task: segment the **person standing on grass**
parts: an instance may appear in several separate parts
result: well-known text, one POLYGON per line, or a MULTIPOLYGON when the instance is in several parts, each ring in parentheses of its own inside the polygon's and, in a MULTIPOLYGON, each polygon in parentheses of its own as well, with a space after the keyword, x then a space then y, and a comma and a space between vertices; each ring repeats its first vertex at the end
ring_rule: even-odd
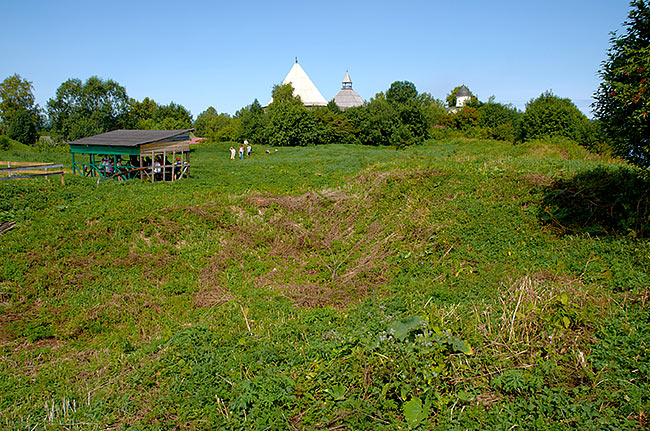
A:
POLYGON ((242 161, 244 158, 244 148, 243 143, 241 146, 240 144, 239 152, 239 156, 242 161))
POLYGON ((236 152, 235 148, 231 146, 230 148, 231 160, 235 160, 236 152))
POLYGON ((250 157, 252 150, 252 146, 246 139, 245 141, 246 147, 247 157, 250 157))

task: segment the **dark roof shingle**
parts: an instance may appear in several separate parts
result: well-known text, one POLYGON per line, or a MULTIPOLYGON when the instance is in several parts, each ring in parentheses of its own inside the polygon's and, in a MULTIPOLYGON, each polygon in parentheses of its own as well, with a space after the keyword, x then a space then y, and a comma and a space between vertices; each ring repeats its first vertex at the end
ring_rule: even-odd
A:
POLYGON ((106 146, 135 147, 141 145, 164 140, 188 133, 195 129, 185 129, 181 130, 116 130, 76 140, 68 143, 70 145, 99 145, 106 146))

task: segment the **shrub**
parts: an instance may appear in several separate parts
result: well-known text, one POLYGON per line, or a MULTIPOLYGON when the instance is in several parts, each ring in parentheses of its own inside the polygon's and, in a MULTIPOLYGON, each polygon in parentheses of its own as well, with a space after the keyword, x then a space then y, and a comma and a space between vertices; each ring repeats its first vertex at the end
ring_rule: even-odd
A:
POLYGON ((612 168, 599 167, 595 169, 577 174, 574 178, 560 180, 545 188, 539 211, 540 220, 554 225, 569 233, 586 232, 592 234, 628 234, 638 237, 650 237, 650 180, 632 169, 626 167, 612 168))
POLYGON ((559 136, 569 138, 581 144, 588 146, 591 141, 590 136, 593 130, 584 114, 567 98, 559 98, 549 91, 541 94, 538 98, 527 103, 525 112, 522 116, 517 132, 518 141, 528 141, 541 138, 559 136))
POLYGON ((7 130, 8 137, 26 145, 33 145, 36 141, 38 137, 34 117, 29 111, 21 110, 14 115, 10 121, 7 130))
POLYGON ((5 135, 0 135, 0 151, 5 151, 9 149, 10 143, 11 141, 9 137, 5 135))
POLYGON ((463 131, 467 131, 474 127, 479 125, 480 112, 476 109, 471 107, 466 106, 454 113, 450 113, 445 120, 445 125, 454 129, 463 131))

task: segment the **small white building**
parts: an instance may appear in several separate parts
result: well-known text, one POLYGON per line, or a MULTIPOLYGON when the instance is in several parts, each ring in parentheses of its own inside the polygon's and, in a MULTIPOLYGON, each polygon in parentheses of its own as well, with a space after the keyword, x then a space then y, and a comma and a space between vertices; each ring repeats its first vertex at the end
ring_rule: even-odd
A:
POLYGON ((456 108, 461 108, 465 106, 471 99, 471 94, 467 87, 463 85, 458 91, 456 95, 456 108))
POLYGON ((366 102, 352 89, 352 82, 350 78, 349 74, 346 70, 346 74, 342 83, 342 88, 337 94, 334 98, 335 104, 342 110, 352 107, 361 106, 366 102))

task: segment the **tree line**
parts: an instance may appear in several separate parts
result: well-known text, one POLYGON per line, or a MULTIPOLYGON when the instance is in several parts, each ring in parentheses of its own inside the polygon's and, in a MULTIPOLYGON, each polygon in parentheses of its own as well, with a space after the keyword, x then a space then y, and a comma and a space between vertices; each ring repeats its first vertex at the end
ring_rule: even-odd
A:
POLYGON ((161 105, 148 98, 138 101, 128 97, 125 88, 114 81, 92 77, 85 81, 70 79, 62 84, 43 110, 35 103, 32 83, 15 74, 0 82, 0 129, 11 138, 32 145, 38 137, 38 130, 46 129, 54 138, 64 142, 116 129, 177 129, 194 127, 196 134, 214 141, 241 141, 246 139, 254 145, 297 146, 341 143, 346 144, 387 145, 403 148, 429 139, 460 136, 520 142, 549 137, 564 137, 592 149, 607 149, 640 166, 650 166, 650 127, 648 85, 650 78, 650 6, 647 0, 632 0, 624 34, 612 34, 611 47, 599 73, 603 80, 594 95, 595 120, 589 120, 571 101, 547 91, 527 103, 524 111, 494 101, 494 96, 483 102, 473 94, 464 106, 456 108, 456 95, 461 87, 454 88, 443 102, 426 93, 420 93, 412 82, 396 81, 385 91, 377 94, 366 104, 341 111, 333 100, 325 107, 306 108, 289 84, 275 86, 272 93, 273 102, 264 109, 257 100, 239 110, 232 116, 209 107, 194 120, 187 109, 177 104, 161 105))
POLYGON ((125 88, 111 79, 105 80, 95 76, 91 77, 84 82, 79 79, 70 79, 62 83, 57 90, 55 96, 48 101, 46 107, 42 108, 37 105, 32 92, 34 84, 16 74, 0 82, 0 127, 3 133, 15 140, 28 145, 34 144, 38 138, 40 131, 44 131, 60 142, 66 142, 118 129, 161 129, 165 130, 191 128, 193 124, 192 114, 186 108, 173 102, 167 105, 159 104, 148 98, 141 101, 129 98, 125 88))

